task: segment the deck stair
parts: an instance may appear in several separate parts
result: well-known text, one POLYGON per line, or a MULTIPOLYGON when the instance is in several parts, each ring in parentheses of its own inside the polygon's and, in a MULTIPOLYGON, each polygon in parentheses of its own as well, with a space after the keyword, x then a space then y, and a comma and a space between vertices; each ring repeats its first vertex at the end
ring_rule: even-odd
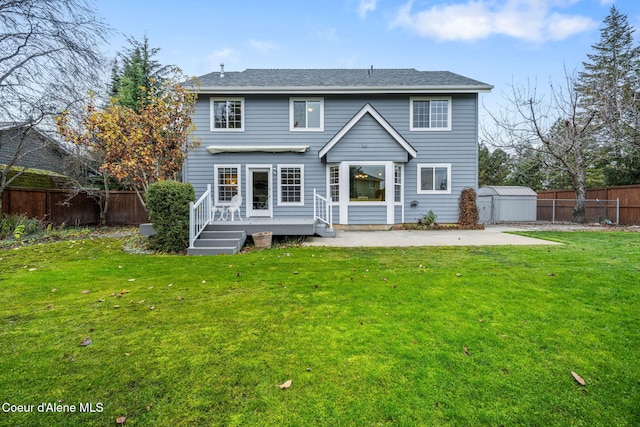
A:
POLYGON ((235 254, 239 252, 243 246, 247 237, 246 232, 239 230, 214 230, 211 226, 207 226, 194 243, 193 247, 189 247, 187 251, 189 255, 206 255, 229 254, 235 254))

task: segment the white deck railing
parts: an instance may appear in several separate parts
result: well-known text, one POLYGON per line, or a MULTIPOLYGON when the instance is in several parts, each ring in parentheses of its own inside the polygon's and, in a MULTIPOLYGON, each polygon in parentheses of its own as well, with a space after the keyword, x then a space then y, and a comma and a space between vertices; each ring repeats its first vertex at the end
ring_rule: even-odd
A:
POLYGON ((189 241, 190 247, 194 247, 194 242, 202 232, 207 225, 212 221, 212 208, 211 187, 210 183, 207 187, 207 191, 202 195, 198 201, 194 202, 190 202, 190 239, 189 241))
POLYGON ((330 231, 333 231, 332 210, 332 205, 330 200, 321 196, 317 192, 314 188, 314 219, 320 221, 328 225, 330 231))

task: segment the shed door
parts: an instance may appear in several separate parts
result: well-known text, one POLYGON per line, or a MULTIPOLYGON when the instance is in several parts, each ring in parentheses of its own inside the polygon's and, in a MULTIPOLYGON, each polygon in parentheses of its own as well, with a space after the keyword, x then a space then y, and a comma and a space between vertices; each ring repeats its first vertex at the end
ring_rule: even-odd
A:
POLYGON ((489 197, 478 197, 477 202, 479 213, 479 222, 485 224, 494 224, 493 211, 493 199, 490 195, 489 197))

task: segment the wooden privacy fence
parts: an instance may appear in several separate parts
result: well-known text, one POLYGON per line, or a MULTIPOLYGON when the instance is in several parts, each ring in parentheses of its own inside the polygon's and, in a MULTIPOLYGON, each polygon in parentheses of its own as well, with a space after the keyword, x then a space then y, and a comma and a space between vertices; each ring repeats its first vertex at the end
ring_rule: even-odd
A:
MULTIPOLYGON (((640 225, 640 185, 631 185, 629 186, 601 187, 587 190, 587 220, 591 222, 605 218, 615 222, 617 216, 620 225, 640 225)), ((537 220, 544 221, 572 221, 572 211, 575 204, 575 192, 571 190, 538 191, 537 220)))
MULTIPOLYGON (((2 210, 4 215, 24 215, 30 218, 37 218, 51 224, 58 225, 65 223, 69 225, 94 225, 100 223, 100 210, 96 201, 86 194, 82 193, 78 194, 69 200, 70 190, 49 189, 45 190, 12 187, 5 190, 2 200, 2 210)), ((134 191, 110 191, 109 196, 109 203, 106 221, 106 225, 135 225, 148 222, 148 218, 145 210, 134 191)))

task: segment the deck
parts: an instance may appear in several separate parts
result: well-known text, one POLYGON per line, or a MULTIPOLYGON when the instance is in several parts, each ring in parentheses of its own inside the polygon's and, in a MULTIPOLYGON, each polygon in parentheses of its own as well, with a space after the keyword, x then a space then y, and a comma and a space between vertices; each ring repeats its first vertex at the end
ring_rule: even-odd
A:
POLYGON ((305 217, 290 217, 286 218, 255 218, 231 221, 210 221, 187 250, 188 255, 203 255, 234 254, 239 252, 244 244, 247 237, 259 232, 270 232, 275 236, 304 236, 317 235, 325 237, 335 237, 334 229, 327 229, 324 223, 318 223, 316 219, 305 217))
POLYGON ((324 224, 319 223, 313 217, 282 217, 280 218, 253 218, 233 221, 229 220, 225 221, 211 221, 207 227, 207 230, 223 231, 230 230, 241 230, 246 232, 247 236, 257 232, 271 231, 274 236, 307 236, 324 233, 324 224))

